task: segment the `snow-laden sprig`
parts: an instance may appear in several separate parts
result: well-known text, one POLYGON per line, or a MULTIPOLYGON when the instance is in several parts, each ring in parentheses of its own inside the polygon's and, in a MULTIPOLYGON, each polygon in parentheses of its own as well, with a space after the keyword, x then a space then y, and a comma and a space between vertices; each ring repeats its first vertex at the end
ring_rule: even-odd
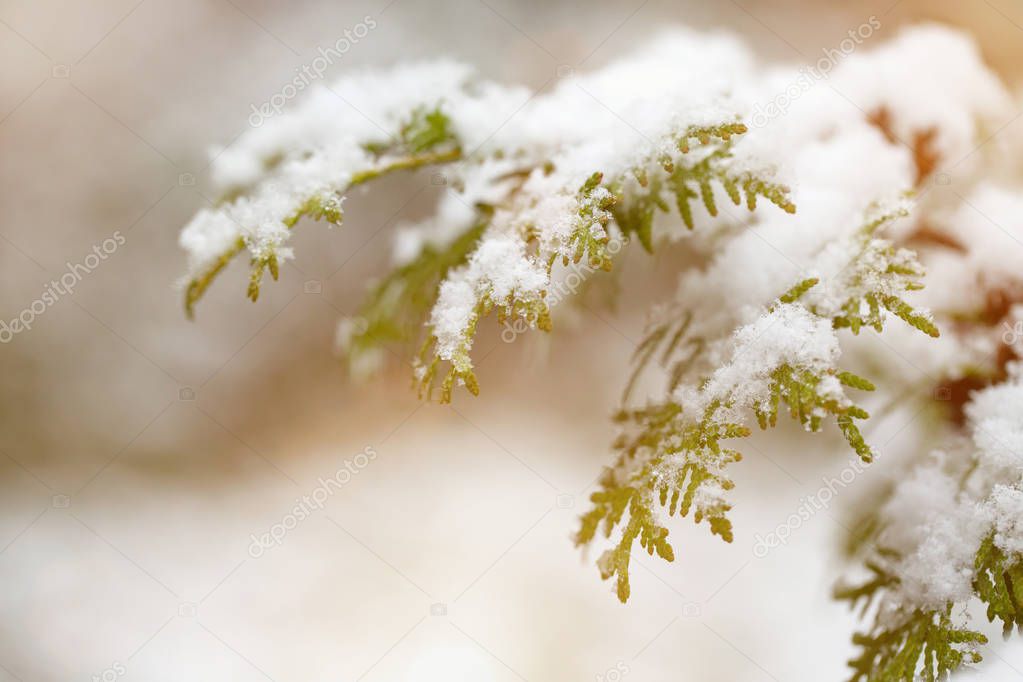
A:
MULTIPOLYGON (((938 331, 926 310, 914 308, 902 299, 906 293, 922 289, 923 269, 912 250, 894 248, 889 241, 880 236, 885 228, 906 215, 909 208, 905 202, 900 201, 890 205, 874 204, 862 215, 862 225, 846 238, 826 243, 805 272, 812 275, 798 281, 778 297, 778 303, 786 304, 798 301, 817 317, 830 321, 830 327, 836 330, 847 328, 857 334, 864 325, 878 332, 882 331, 890 313, 930 336, 938 336, 938 331), (890 307, 876 303, 883 298, 892 300, 890 307)), ((623 395, 624 403, 629 400, 640 377, 655 359, 668 373, 668 392, 672 393, 687 379, 699 379, 720 365, 721 345, 724 340, 708 336, 698 317, 700 310, 689 309, 693 302, 686 300, 657 307, 644 337, 634 354, 634 369, 623 395)), ((703 281, 691 279, 685 281, 685 289, 699 285, 716 286, 712 268, 703 281)), ((740 310, 744 301, 730 303, 740 310)))
POLYGON ((793 299, 807 286, 801 282, 754 322, 736 330, 731 340, 730 360, 697 385, 681 384, 665 402, 639 410, 621 412, 619 419, 628 429, 615 445, 618 452, 615 464, 606 470, 600 481, 601 489, 591 495, 592 509, 582 517, 575 543, 581 546, 593 541, 599 528, 607 538, 621 524, 622 534, 616 545, 597 561, 604 579, 617 575, 617 595, 624 603, 630 594, 628 568, 635 539, 650 552, 672 562, 675 553, 667 541, 668 530, 659 523, 657 506, 667 509, 668 515, 692 515, 697 523, 707 518, 712 533, 730 543, 733 536, 725 493, 734 487, 724 468, 742 458, 738 451, 721 447, 718 441, 750 436, 749 422, 754 415, 762 429, 774 425, 780 405, 809 430, 819 431, 826 417, 834 417, 857 453, 868 462, 872 455, 852 421, 868 415, 845 395, 845 386, 866 390, 874 388, 866 380, 837 368, 839 345, 830 320, 816 315, 793 299))
POLYGON ((816 313, 832 319, 836 328, 849 328, 855 335, 864 327, 870 327, 879 332, 883 331, 886 313, 896 316, 911 326, 933 337, 940 335, 929 313, 916 310, 902 298, 906 293, 922 289, 923 268, 912 250, 897 247, 889 240, 879 236, 889 225, 911 214, 912 204, 908 199, 892 204, 872 207, 862 228, 849 239, 828 245, 819 256, 818 263, 825 268, 836 260, 844 264, 839 271, 829 276, 824 285, 808 292, 806 302, 816 313))
POLYGON ((354 317, 343 319, 338 325, 338 348, 348 359, 350 369, 353 376, 367 377, 381 366, 384 344, 394 343, 402 345, 415 341, 421 333, 423 323, 436 300, 441 285, 449 271, 464 264, 477 245, 490 220, 493 210, 483 207, 476 212, 476 222, 451 242, 441 246, 429 244, 422 247, 413 259, 397 268, 373 288, 354 317))
POLYGON ((599 529, 608 538, 617 527, 622 526, 621 536, 616 545, 599 557, 598 564, 603 580, 617 576, 616 594, 623 603, 630 596, 629 569, 634 542, 638 539, 642 547, 668 561, 674 561, 674 551, 667 539, 668 531, 658 520, 657 506, 666 508, 669 515, 687 516, 692 510, 697 523, 706 518, 713 533, 728 541, 732 539, 731 523, 725 516, 730 507, 723 499, 723 493, 735 486, 724 472, 724 466, 742 458, 737 451, 721 447, 719 440, 748 436, 749 430, 741 425, 715 420, 715 409, 708 410, 703 419, 695 421, 682 418, 682 407, 674 402, 620 414, 616 417, 626 430, 615 444, 619 452, 616 465, 605 470, 600 479, 601 489, 591 495, 592 509, 583 516, 575 540, 578 546, 593 541, 599 529))
POLYGON ((481 133, 480 119, 487 116, 508 116, 530 96, 524 88, 499 86, 479 79, 467 65, 445 60, 387 68, 356 71, 327 86, 311 87, 292 109, 243 134, 226 149, 216 150, 211 163, 213 178, 221 193, 214 206, 201 210, 182 232, 179 243, 188 253, 185 302, 188 315, 214 279, 234 258, 247 251, 252 265, 248 296, 255 300, 265 270, 276 279, 281 263, 293 255, 286 245, 292 229, 305 217, 340 224, 344 199, 349 190, 388 174, 461 160, 470 148, 482 158, 495 152, 481 133))
MULTIPOLYGON (((624 392, 627 401, 639 375, 657 353, 669 373, 669 396, 640 410, 623 410, 618 417, 628 428, 616 444, 617 460, 601 477, 601 489, 592 495, 593 509, 582 518, 577 544, 588 544, 601 528, 607 538, 621 524, 622 538, 597 562, 605 579, 618 575, 617 594, 623 601, 629 596, 628 573, 629 559, 635 539, 656 538, 658 543, 642 545, 670 561, 675 554, 658 519, 657 503, 671 514, 692 515, 697 524, 706 517, 713 533, 731 542, 732 526, 726 515, 731 506, 724 496, 734 486, 724 467, 742 459, 740 452, 719 447, 718 439, 749 436, 751 417, 762 430, 776 425, 779 411, 785 411, 809 431, 819 431, 830 417, 862 460, 870 462, 874 455, 856 423, 870 416, 846 395, 846 389, 874 391, 872 382, 840 368, 838 331, 852 326, 847 322, 853 314, 871 320, 870 327, 882 332, 886 314, 864 302, 883 295, 898 298, 902 293, 919 289, 922 270, 911 251, 894 249, 877 234, 906 212, 905 205, 898 203, 887 208, 871 207, 863 217, 863 226, 845 240, 827 245, 815 259, 816 270, 829 276, 830 291, 820 293, 818 276, 797 280, 754 320, 737 328, 725 339, 692 338, 693 312, 685 311, 674 319, 661 317, 636 350, 636 369, 624 392)), ((927 315, 903 303, 905 312, 888 311, 929 335, 937 334, 927 315)))
POLYGON ((748 129, 743 123, 725 124, 715 126, 693 126, 675 140, 677 149, 663 152, 646 164, 633 168, 630 173, 610 183, 612 193, 621 199, 614 203, 613 214, 616 222, 625 235, 636 237, 649 253, 653 247, 653 222, 658 211, 669 212, 672 204, 688 229, 694 229, 692 200, 699 200, 710 216, 718 215, 714 187, 718 184, 736 206, 745 203, 750 212, 756 209, 759 196, 790 213, 795 213, 795 206, 790 200, 788 188, 751 172, 735 170, 726 162, 731 156, 732 137, 746 133, 748 129), (702 152, 690 157, 689 152, 693 144, 698 144, 702 152))
POLYGON ((291 250, 284 246, 291 230, 304 216, 338 226, 342 221, 344 196, 351 189, 393 172, 453 161, 461 156, 460 146, 451 129, 448 117, 437 108, 420 105, 409 110, 407 116, 387 142, 347 138, 302 158, 274 161, 270 179, 260 183, 250 192, 235 196, 235 189, 219 207, 201 211, 183 230, 179 243, 189 252, 189 279, 186 286, 185 306, 189 315, 214 279, 236 256, 248 250, 252 267, 247 296, 254 301, 258 298, 260 286, 265 270, 277 279, 281 262, 291 257, 291 250))
POLYGON ((975 393, 966 410, 972 449, 967 460, 938 452, 931 462, 897 485, 882 514, 883 529, 876 540, 878 548, 867 563, 875 577, 864 585, 836 589, 836 596, 854 603, 861 600, 877 605, 874 623, 866 634, 853 637, 863 652, 849 664, 855 669, 854 681, 876 682, 909 679, 915 673, 930 679, 982 658, 977 646, 986 643, 986 637, 970 628, 968 616, 960 615, 953 625, 951 615, 967 613, 963 607, 974 597, 985 604, 988 621, 999 621, 1006 635, 1023 622, 1023 431, 1023 367, 1011 364, 1007 381, 975 393), (933 658, 918 640, 925 631, 933 641, 946 647, 946 658, 933 658), (917 633, 909 645, 892 648, 908 632, 917 633), (927 629, 936 623, 943 625, 941 630, 927 629))
POLYGON ((875 631, 854 635, 853 642, 862 649, 858 657, 849 661, 849 666, 854 670, 849 682, 906 682, 912 680, 923 680, 930 682, 947 679, 949 674, 967 663, 977 663, 982 659, 976 648, 988 642, 983 634, 954 624, 949 608, 938 611, 919 612, 891 627, 879 626, 875 631))
POLYGON ((653 147, 657 150, 617 175, 606 175, 597 168, 579 184, 565 184, 566 176, 558 171, 562 158, 557 155, 532 171, 504 205, 497 207, 488 228, 465 265, 449 273, 441 286, 428 324, 429 334, 416 367, 416 380, 428 396, 439 381, 441 402, 450 401, 453 386, 464 385, 474 394, 479 393, 470 354, 479 321, 496 309, 499 321, 518 320, 541 330, 551 329, 549 293, 554 266, 585 263, 589 270, 609 270, 612 266, 611 240, 636 237, 648 250, 652 248, 652 225, 655 211, 672 211, 667 199, 673 196, 680 215, 691 229, 693 225, 691 200, 698 197, 709 215, 717 215, 713 186, 721 186, 737 205, 744 200, 749 210, 756 210, 758 195, 790 213, 795 211, 786 187, 746 171, 731 171, 732 138, 747 131, 742 123, 724 122, 718 125, 691 126, 672 132, 653 147))

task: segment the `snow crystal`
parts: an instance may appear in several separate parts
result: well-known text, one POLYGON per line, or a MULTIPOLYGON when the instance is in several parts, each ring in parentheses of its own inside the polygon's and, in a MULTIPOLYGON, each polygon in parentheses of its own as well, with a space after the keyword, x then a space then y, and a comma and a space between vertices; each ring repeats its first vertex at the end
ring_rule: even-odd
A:
POLYGON ((932 497, 929 506, 931 516, 924 530, 925 537, 916 550, 899 564, 900 593, 912 603, 923 608, 939 609, 948 603, 964 601, 971 596, 975 553, 989 526, 985 515, 978 513, 976 505, 971 502, 952 502, 938 510, 932 497))
POLYGON ((973 558, 984 530, 983 518, 979 517, 974 502, 959 500, 959 482, 944 470, 946 456, 935 452, 935 458, 900 482, 882 511, 882 517, 888 522, 878 541, 881 546, 896 548, 905 555, 896 563, 895 570, 900 579, 899 596, 913 605, 924 607, 941 607, 948 602, 968 598, 971 593, 973 558))
POLYGON ((1007 471, 1017 479, 1023 477, 1023 384, 1017 376, 1009 381, 974 393, 966 411, 970 421, 973 439, 980 453, 983 464, 998 471, 1007 471))
POLYGON ((780 366, 786 365, 821 373, 833 366, 839 354, 838 340, 829 320, 812 314, 803 306, 795 304, 781 304, 752 323, 738 329, 733 336, 733 351, 731 361, 716 370, 702 390, 696 408, 700 412, 711 402, 717 400, 732 402, 738 407, 753 407, 766 401, 770 394, 770 374, 780 366))
POLYGON ((998 547, 1008 554, 1023 555, 1023 491, 1017 486, 997 485, 992 491, 990 498, 990 509, 994 519, 994 526, 995 530, 994 541, 998 547))
POLYGON ((237 242, 241 228, 224 213, 202 208, 185 227, 179 235, 179 245, 189 253, 189 270, 195 272, 230 249, 237 242))
POLYGON ((471 341, 465 333, 474 320, 479 300, 488 300, 500 306, 514 295, 517 300, 541 300, 549 281, 546 271, 526 255, 524 244, 518 239, 496 237, 483 241, 466 266, 450 277, 442 284, 429 323, 437 342, 437 355, 446 360, 453 360, 471 341))

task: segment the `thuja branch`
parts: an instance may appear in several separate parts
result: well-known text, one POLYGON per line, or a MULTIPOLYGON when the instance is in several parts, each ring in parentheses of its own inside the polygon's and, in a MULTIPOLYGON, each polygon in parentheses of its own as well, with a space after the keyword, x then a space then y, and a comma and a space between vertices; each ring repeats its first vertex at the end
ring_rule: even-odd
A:
MULTIPOLYGON (((455 148, 438 152, 426 152, 392 160, 375 167, 356 172, 344 188, 335 192, 310 198, 304 204, 282 221, 288 229, 293 229, 304 216, 317 220, 323 219, 333 225, 340 225, 343 217, 342 202, 345 195, 353 188, 392 173, 453 162, 462 159, 461 148, 455 148)), ((195 305, 201 298, 220 272, 236 257, 247 248, 245 237, 239 237, 231 246, 217 257, 203 272, 189 280, 185 293, 185 309, 188 317, 193 319, 195 305)), ((272 254, 260 259, 253 258, 248 297, 254 301, 258 299, 260 282, 264 269, 269 269, 274 280, 278 278, 278 264, 276 255, 272 254)))

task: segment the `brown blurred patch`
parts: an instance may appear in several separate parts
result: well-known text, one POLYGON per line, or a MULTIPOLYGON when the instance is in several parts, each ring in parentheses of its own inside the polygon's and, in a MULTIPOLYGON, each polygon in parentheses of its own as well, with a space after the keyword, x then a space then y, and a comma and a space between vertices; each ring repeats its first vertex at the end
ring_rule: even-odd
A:
POLYGON ((902 144, 908 147, 912 153, 915 167, 915 175, 914 186, 919 187, 934 171, 938 166, 941 160, 941 156, 935 148, 935 142, 938 130, 935 126, 913 131, 910 142, 904 142, 895 134, 893 117, 889 108, 882 106, 868 113, 867 120, 882 132, 889 143, 893 144, 902 144))

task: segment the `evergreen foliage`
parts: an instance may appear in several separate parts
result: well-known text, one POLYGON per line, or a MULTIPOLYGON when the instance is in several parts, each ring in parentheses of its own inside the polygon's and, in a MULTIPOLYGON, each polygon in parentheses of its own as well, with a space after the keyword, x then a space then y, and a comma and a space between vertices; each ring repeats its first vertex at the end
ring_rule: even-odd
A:
MULTIPOLYGON (((535 260, 543 265, 548 281, 557 262, 564 266, 584 262, 592 269, 606 271, 612 268, 612 255, 607 248, 613 231, 608 228, 612 221, 624 238, 635 237, 649 252, 653 247, 652 227, 656 210, 671 212, 665 196, 674 195, 680 214, 692 230, 691 198, 699 197, 709 215, 717 215, 711 183, 722 185, 737 205, 744 195, 749 210, 755 210, 759 195, 790 214, 796 207, 787 199, 788 188, 747 173, 737 177, 727 169, 734 137, 746 132, 746 126, 736 123, 724 123, 717 126, 691 127, 666 141, 675 154, 662 153, 620 176, 607 178, 601 171, 594 171, 574 193, 572 204, 572 228, 564 243, 542 246, 538 237, 543 227, 526 220, 519 230, 519 239, 536 250, 535 260), (699 161, 690 161, 694 141, 703 147, 704 155, 699 161)), ((450 402, 454 386, 464 386, 475 396, 479 391, 479 384, 473 372, 470 351, 480 321, 496 309, 499 324, 517 320, 544 331, 551 330, 550 308, 543 291, 539 294, 514 291, 497 300, 485 283, 475 291, 475 305, 462 331, 459 343, 447 356, 436 351, 437 339, 430 328, 415 365, 416 379, 421 395, 431 396, 439 381, 441 403, 450 402)), ((554 165, 547 161, 542 172, 550 173, 554 165)), ((512 203, 510 210, 526 210, 512 203)))
MULTIPOLYGON (((935 472, 920 466, 893 486, 889 502, 943 494, 935 517, 908 528, 905 510, 877 510, 859 552, 873 542, 866 583, 836 590, 836 597, 874 610, 871 628, 855 637, 852 682, 935 680, 978 660, 985 637, 960 621, 966 600, 978 597, 1007 633, 1023 626, 1023 545, 1015 521, 1023 511, 1018 452, 1023 449, 1023 380, 1011 357, 1023 356, 1018 341, 1004 341, 993 363, 980 357, 998 330, 1023 317, 1014 289, 1019 263, 983 231, 973 213, 937 211, 925 183, 947 158, 963 158, 963 187, 969 189, 975 133, 1004 95, 968 43, 933 27, 910 33, 876 54, 854 56, 860 67, 836 71, 834 82, 876 100, 875 115, 817 105, 824 87, 793 103, 790 122, 747 128, 751 106, 773 78, 732 40, 679 31, 620 64, 533 94, 479 80, 462 64, 436 63, 342 79, 337 85, 372 114, 335 121, 336 101, 326 97, 245 136, 241 151, 229 154, 220 204, 199 212, 181 236, 190 258, 184 302, 188 316, 215 278, 243 252, 251 261, 247 297, 257 300, 265 274, 276 280, 291 253, 286 240, 305 217, 340 226, 348 191, 389 174, 449 164, 437 213, 396 245, 396 267, 372 288, 355 315, 338 332, 352 368, 375 366, 384 344, 415 345, 414 382, 421 396, 450 402, 457 387, 480 393, 471 355, 477 331, 491 313, 499 322, 551 331, 560 277, 611 271, 620 247, 636 242, 649 254, 671 240, 689 244, 676 298, 656 308, 636 350, 615 420, 621 431, 573 540, 579 546, 607 542, 596 566, 623 603, 631 596, 630 567, 636 543, 650 555, 674 562, 667 518, 688 516, 728 543, 733 540, 730 466, 742 459, 740 440, 777 425, 779 412, 814 433, 832 421, 862 462, 875 459, 859 425, 870 416, 847 393, 861 391, 890 387, 906 380, 856 356, 843 359, 843 344, 866 328, 882 334, 893 317, 923 334, 896 338, 911 350, 941 334, 929 306, 954 321, 927 366, 959 381, 980 376, 999 384, 958 401, 980 454, 969 464, 935 472), (926 262, 940 284, 922 293, 924 268, 909 244, 952 249, 926 262), (643 378, 658 367, 666 390, 639 398, 643 378), (935 54, 955 56, 956 69, 931 67, 935 54), (863 80, 871 72, 886 73, 885 88, 863 80), (891 528, 906 547, 883 548, 891 528), (914 86, 902 94, 888 86, 901 80, 914 86), (736 216, 724 201, 748 209, 736 216)), ((961 202, 976 214, 1018 217, 1023 200, 1009 191, 982 186, 961 202)))
POLYGON ((977 597, 987 605, 986 615, 989 621, 1001 620, 1005 637, 1011 634, 1014 625, 1017 629, 1023 629, 1023 559, 1017 555, 1010 555, 996 545, 993 533, 985 538, 976 556, 975 567, 974 587, 977 597))
MULTIPOLYGON (((292 229, 305 217, 337 226, 342 222, 344 197, 350 189, 391 173, 454 161, 461 157, 461 150, 450 128, 450 120, 438 109, 427 110, 420 108, 413 111, 392 140, 386 143, 368 142, 363 146, 379 160, 373 166, 352 173, 344 185, 320 191, 292 200, 293 208, 283 217, 282 224, 288 229, 292 229)), ((188 316, 193 318, 195 306, 220 272, 237 256, 248 248, 252 253, 250 260, 251 271, 247 292, 248 299, 257 301, 264 273, 268 270, 275 281, 279 275, 279 256, 276 249, 263 247, 239 236, 229 248, 218 254, 208 266, 188 280, 185 290, 185 309, 188 316)), ((246 202, 246 196, 233 189, 221 201, 229 204, 246 202)))
MULTIPOLYGON (((941 681, 965 664, 979 663, 983 658, 976 647, 988 643, 983 634, 952 622, 952 603, 940 609, 890 609, 883 602, 884 593, 897 587, 898 578, 877 561, 867 561, 872 578, 858 586, 842 586, 835 590, 835 598, 849 602, 852 607, 862 603, 864 614, 872 604, 877 606, 874 626, 868 632, 854 634, 853 643, 860 648, 859 655, 848 662, 853 671, 849 682, 910 682, 914 680, 941 681)), ((889 550, 881 552, 881 558, 890 560, 898 556, 889 550)))

